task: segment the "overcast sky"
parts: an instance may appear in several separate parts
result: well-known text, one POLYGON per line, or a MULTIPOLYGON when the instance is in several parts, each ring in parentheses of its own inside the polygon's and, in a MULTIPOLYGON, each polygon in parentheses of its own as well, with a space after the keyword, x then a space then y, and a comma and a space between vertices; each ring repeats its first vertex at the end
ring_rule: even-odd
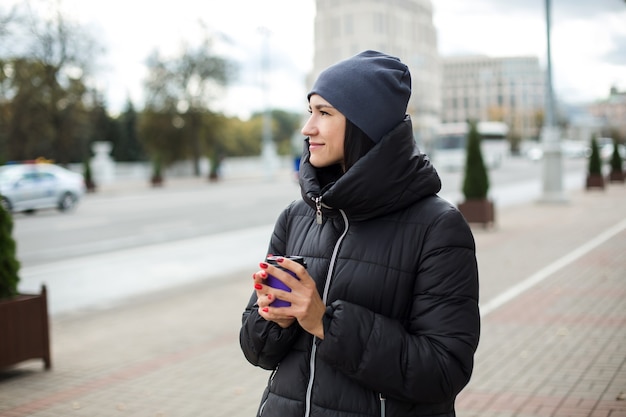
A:
MULTIPOLYGON (((607 97, 611 84, 626 91, 626 0, 551 0, 551 49, 554 86, 559 99, 570 102, 587 101, 607 97)), ((440 52, 444 55, 467 53, 483 53, 494 56, 523 54, 539 56, 542 66, 546 64, 546 37, 545 0, 474 0, 470 1, 456 0, 434 0, 435 12, 434 20, 438 30, 440 52)))
MULTIPOLYGON (((217 52, 237 61, 241 67, 238 80, 229 87, 217 110, 244 117, 263 108, 266 102, 261 88, 261 59, 264 39, 269 41, 271 76, 268 80, 270 106, 303 112, 306 107, 304 78, 312 66, 313 40, 314 0, 187 0, 165 1, 141 0, 62 0, 62 8, 81 23, 89 27, 107 52, 99 59, 98 77, 107 93, 109 107, 113 110, 121 109, 129 96, 138 107, 142 104, 142 82, 145 76, 144 60, 155 48, 165 54, 175 54, 183 41, 193 42, 201 37, 198 20, 204 21, 210 31, 217 33, 215 47, 217 52), (269 28, 270 35, 265 38, 259 27, 269 28)), ((626 91, 626 2, 622 0, 552 0, 552 55, 554 87, 559 99, 570 102, 589 101, 606 97, 612 84, 626 91)), ((494 56, 535 55, 546 65, 546 47, 545 0, 433 0, 435 24, 438 32, 439 50, 443 56, 459 54, 482 54, 494 56)), ((0 5, 10 5, 18 0, 0 0, 0 5)))

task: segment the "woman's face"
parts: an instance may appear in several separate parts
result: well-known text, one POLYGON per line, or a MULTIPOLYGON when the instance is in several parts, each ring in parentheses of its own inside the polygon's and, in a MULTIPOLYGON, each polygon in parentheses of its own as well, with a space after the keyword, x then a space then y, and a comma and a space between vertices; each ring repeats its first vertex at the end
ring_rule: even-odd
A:
POLYGON ((336 109, 319 95, 315 94, 309 98, 309 111, 311 115, 301 131, 302 134, 309 137, 310 162, 314 167, 319 168, 330 166, 339 163, 343 166, 344 158, 344 146, 346 123, 346 117, 336 109))

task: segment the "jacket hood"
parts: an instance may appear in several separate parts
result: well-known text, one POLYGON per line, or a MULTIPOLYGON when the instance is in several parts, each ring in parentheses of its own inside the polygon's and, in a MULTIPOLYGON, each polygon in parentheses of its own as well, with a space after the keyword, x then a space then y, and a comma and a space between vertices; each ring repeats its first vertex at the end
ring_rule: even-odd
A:
POLYGON ((315 199, 321 196, 321 201, 326 215, 332 215, 333 210, 342 209, 350 219, 359 221, 380 216, 403 209, 428 196, 438 193, 441 188, 440 178, 427 156, 420 151, 413 137, 412 124, 409 115, 382 139, 382 140, 360 159, 343 176, 337 167, 319 169, 312 166, 309 161, 308 139, 305 144, 299 176, 302 197, 306 203, 315 208, 315 199))

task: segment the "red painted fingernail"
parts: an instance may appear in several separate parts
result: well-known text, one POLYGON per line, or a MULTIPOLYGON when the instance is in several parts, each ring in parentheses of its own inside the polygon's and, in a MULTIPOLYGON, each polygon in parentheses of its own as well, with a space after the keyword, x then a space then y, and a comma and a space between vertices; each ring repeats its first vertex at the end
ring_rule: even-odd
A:
POLYGON ((267 277, 267 273, 265 271, 261 271, 261 272, 260 274, 262 278, 266 278, 267 277))
POLYGON ((272 294, 267 294, 268 301, 269 300, 273 299, 272 298, 272 294))
POLYGON ((282 263, 284 261, 284 257, 277 257, 276 260, 278 263, 282 263))
POLYGON ((253 279, 256 279, 256 273, 253 273, 252 276, 253 279))
POLYGON ((260 284, 256 283, 254 286, 255 289, 259 290, 263 288, 264 287, 260 284))
POLYGON ((269 308, 268 307, 264 307, 263 309, 262 307, 262 311, 267 313, 269 310, 269 308))
POLYGON ((268 264, 264 262, 262 262, 258 265, 263 269, 267 269, 268 268, 268 264))

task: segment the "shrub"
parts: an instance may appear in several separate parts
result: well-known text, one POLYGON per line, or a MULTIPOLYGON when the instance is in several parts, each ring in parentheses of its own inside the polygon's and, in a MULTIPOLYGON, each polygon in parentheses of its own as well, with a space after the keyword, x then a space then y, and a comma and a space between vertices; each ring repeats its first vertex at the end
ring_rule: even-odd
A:
POLYGON ((612 173, 616 173, 621 174, 623 171, 622 162, 623 164, 622 157, 619 152, 618 145, 619 145, 617 140, 613 138, 613 151, 610 162, 611 170, 612 173))
POLYGON ((153 158, 152 163, 152 176, 151 178, 152 182, 160 183, 163 179, 162 174, 162 160, 160 155, 157 155, 153 158))
POLYGON ((481 148, 481 139, 477 129, 476 122, 470 122, 467 140, 467 148, 465 170, 465 174, 463 186, 463 192, 466 200, 481 199, 486 199, 489 187, 489 182, 487 170, 483 158, 481 148))
POLYGON ((0 299, 9 298, 17 294, 18 289, 19 277, 18 273, 20 264, 16 256, 16 243, 12 236, 13 226, 13 220, 11 215, 0 203, 0 299))
POLYGON ((83 174, 85 185, 88 191, 94 191, 96 187, 93 177, 90 163, 88 158, 87 158, 83 160, 83 174))
POLYGON ((595 134, 591 137, 591 145, 590 143, 591 151, 588 162, 588 171, 590 175, 596 174, 601 175, 602 171, 601 166, 601 160, 598 146, 597 141, 595 134))

